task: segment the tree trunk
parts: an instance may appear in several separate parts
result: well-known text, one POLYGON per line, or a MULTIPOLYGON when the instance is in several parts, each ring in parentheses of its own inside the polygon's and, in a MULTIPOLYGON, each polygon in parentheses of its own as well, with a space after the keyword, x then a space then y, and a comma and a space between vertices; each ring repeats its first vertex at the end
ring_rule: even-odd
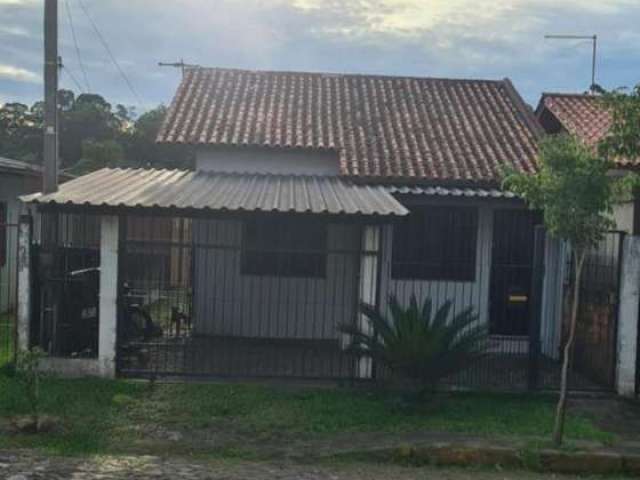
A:
POLYGON ((558 447, 562 444, 564 432, 564 426, 566 414, 568 371, 574 342, 577 323, 577 318, 579 302, 581 273, 585 257, 585 250, 574 250, 575 273, 574 286, 571 311, 569 335, 564 348, 562 369, 561 374, 560 395, 556 410, 555 422, 553 433, 553 442, 554 446, 558 447))

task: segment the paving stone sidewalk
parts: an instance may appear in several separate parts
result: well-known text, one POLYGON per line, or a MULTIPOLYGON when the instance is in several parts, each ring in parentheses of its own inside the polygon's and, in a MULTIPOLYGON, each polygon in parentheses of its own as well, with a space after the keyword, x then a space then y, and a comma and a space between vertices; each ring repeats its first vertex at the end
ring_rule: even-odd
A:
POLYGON ((72 458, 66 457, 50 457, 29 451, 0 452, 0 479, 15 480, 153 480, 161 479, 182 480, 369 480, 399 480, 422 479, 455 480, 513 480, 556 479, 571 480, 577 477, 514 471, 482 470, 473 470, 427 467, 421 468, 386 465, 351 464, 307 465, 292 462, 270 463, 191 460, 182 458, 165 459, 149 456, 72 458))

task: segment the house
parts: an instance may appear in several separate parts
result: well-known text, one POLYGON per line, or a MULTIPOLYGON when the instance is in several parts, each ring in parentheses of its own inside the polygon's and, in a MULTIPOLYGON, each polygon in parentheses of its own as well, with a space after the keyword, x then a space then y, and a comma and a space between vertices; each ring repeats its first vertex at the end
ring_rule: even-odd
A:
MULTIPOLYGON (((568 133, 577 137, 587 145, 595 148, 608 134, 612 121, 611 114, 603 104, 599 95, 590 93, 578 94, 556 93, 543 93, 536 109, 536 115, 542 127, 548 134, 568 133)), ((614 209, 614 218, 618 229, 627 233, 636 235, 640 234, 640 200, 637 196, 617 204, 614 209)), ((640 169, 640 159, 617 159, 615 163, 616 170, 623 171, 634 171, 640 169)))
MULTIPOLYGON (((103 169, 67 183, 55 193, 31 195, 24 200, 56 215, 101 217, 100 247, 99 352, 76 369, 106 375, 189 375, 342 379, 375 377, 375 366, 346 356, 340 324, 365 321, 358 311, 359 302, 372 303, 386 311, 390 293, 406 303, 413 294, 421 301, 430 297, 437 305, 451 299, 455 312, 472 305, 491 333, 491 356, 452 383, 525 386, 533 370, 547 366, 548 377, 557 377, 563 261, 560 244, 546 239, 541 326, 531 323, 534 231, 540 217, 500 186, 502 168, 509 167, 522 172, 535 172, 536 142, 544 132, 509 80, 468 80, 295 72, 253 71, 201 67, 187 69, 156 141, 196 148, 196 171, 127 169, 103 169)), ((31 325, 42 333, 50 327, 31 325)))

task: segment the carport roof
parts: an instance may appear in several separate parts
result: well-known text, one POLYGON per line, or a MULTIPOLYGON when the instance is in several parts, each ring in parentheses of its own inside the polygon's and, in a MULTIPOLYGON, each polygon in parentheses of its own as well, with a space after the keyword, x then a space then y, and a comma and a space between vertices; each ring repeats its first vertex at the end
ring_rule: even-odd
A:
POLYGON ((399 216, 406 215, 409 211, 382 186, 362 185, 343 177, 332 176, 288 175, 232 173, 155 169, 116 169, 104 168, 61 185, 56 193, 46 194, 39 193, 22 197, 24 202, 46 205, 137 208, 155 208, 239 212, 277 212, 296 213, 399 216))

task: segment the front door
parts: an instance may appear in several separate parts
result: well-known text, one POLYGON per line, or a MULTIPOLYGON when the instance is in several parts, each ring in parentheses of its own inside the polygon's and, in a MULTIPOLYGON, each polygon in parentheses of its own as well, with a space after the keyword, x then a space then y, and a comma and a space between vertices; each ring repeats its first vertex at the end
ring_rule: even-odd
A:
POLYGON ((494 216, 490 302, 490 335, 524 336, 528 334, 531 283, 533 264, 534 232, 535 225, 539 223, 539 214, 527 210, 506 209, 495 211, 494 216))

